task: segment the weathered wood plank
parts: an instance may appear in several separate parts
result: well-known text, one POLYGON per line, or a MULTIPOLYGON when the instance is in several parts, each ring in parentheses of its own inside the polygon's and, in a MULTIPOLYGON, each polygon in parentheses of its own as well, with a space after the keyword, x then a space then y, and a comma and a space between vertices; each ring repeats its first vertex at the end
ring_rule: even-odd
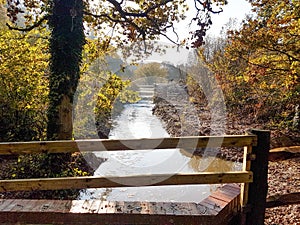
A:
POLYGON ((288 159, 300 156, 300 146, 290 146, 288 147, 283 147, 271 149, 268 156, 269 161, 279 161, 288 159))
MULTIPOLYGON (((138 202, 109 201, 93 200, 88 201, 84 200, 29 200, 19 199, 13 200, 7 199, 1 200, 1 204, 9 206, 9 208, 14 210, 0 210, 0 223, 10 223, 49 224, 91 225, 100 224, 136 224, 143 225, 172 224, 207 225, 224 225, 232 216, 233 212, 231 209, 238 207, 238 195, 232 197, 231 201, 221 210, 219 214, 214 210, 215 206, 210 200, 208 203, 180 203, 138 202), (18 211, 16 207, 25 206, 18 211), (50 206, 44 209, 45 205, 50 206)), ((228 185, 226 185, 217 190, 223 193, 228 185)))
POLYGON ((266 204, 266 208, 270 208, 287 205, 294 204, 300 204, 300 192, 295 192, 297 193, 292 193, 280 195, 276 195, 268 197, 267 200, 266 204))
POLYGON ((214 210, 215 210, 219 213, 230 201, 225 201, 219 198, 215 198, 211 196, 208 197, 204 200, 203 199, 203 203, 204 201, 209 204, 212 206, 214 210))
POLYGON ((66 200, 62 201, 58 200, 54 200, 52 206, 52 210, 55 212, 65 213, 69 212, 72 205, 72 200, 66 200))
POLYGON ((238 221, 233 221, 234 216, 235 218, 236 213, 240 208, 240 191, 241 191, 239 186, 235 184, 226 184, 213 193, 207 198, 200 203, 201 204, 209 208, 209 210, 217 212, 214 223, 213 224, 223 225, 224 224, 228 224, 229 221, 233 222, 229 224, 240 224, 238 221))
POLYGON ((101 204, 101 201, 99 200, 93 200, 91 203, 91 204, 89 208, 89 212, 94 213, 98 213, 99 208, 101 204))
POLYGON ((6 212, 0 213, 0 223, 9 224, 53 224, 76 225, 101 225, 105 224, 114 225, 153 225, 162 224, 171 225, 175 224, 186 225, 184 224, 193 225, 224 225, 224 223, 219 223, 218 219, 213 216, 207 215, 193 216, 159 215, 133 214, 118 214, 118 215, 106 213, 107 214, 86 214, 82 213, 64 214, 49 212, 34 212, 19 212, 12 213, 6 212))
POLYGON ((232 147, 230 146, 242 147, 248 145, 256 145, 256 135, 231 135, 229 136, 207 136, 185 137, 179 137, 134 139, 123 139, 119 140, 107 139, 97 139, 69 141, 68 140, 64 141, 24 142, 0 142, 0 155, 24 154, 39 153, 51 153, 74 152, 105 151, 128 150, 158 149, 177 148, 190 149, 210 147, 232 147))
MULTIPOLYGON (((142 208, 141 213, 144 214, 149 214, 150 213, 149 206, 149 202, 140 202, 142 208)), ((116 210, 117 208, 118 207, 120 206, 118 205, 116 205, 116 210)))
POLYGON ((205 184, 228 183, 247 183, 252 182, 253 172, 237 171, 232 172, 219 173, 209 172, 193 174, 174 174, 138 175, 132 175, 116 177, 110 176, 103 177, 103 176, 76 177, 54 178, 24 179, 4 180, 0 180, 0 192, 13 191, 49 190, 70 189, 97 188, 112 187, 141 186, 150 185, 154 186, 165 185, 174 185, 197 184, 205 184))
POLYGON ((218 191, 215 192, 210 195, 210 196, 215 198, 218 199, 223 200, 221 201, 229 202, 231 201, 233 197, 237 196, 237 194, 223 192, 218 190, 218 191))
POLYGON ((222 191, 226 191, 226 193, 228 189, 230 192, 235 192, 233 193, 239 194, 241 189, 240 185, 238 184, 229 184, 222 186, 222 188, 218 190, 222 191))
POLYGON ((4 210, 6 207, 7 206, 11 204, 13 204, 11 203, 15 200, 13 199, 1 199, 0 202, 0 211, 4 210))
POLYGON ((178 211, 179 215, 194 215, 198 213, 198 214, 202 214, 205 215, 207 211, 206 208, 203 208, 199 205, 195 203, 184 203, 177 206, 178 207, 178 211))
POLYGON ((6 210, 6 209, 8 206, 13 204, 15 200, 16 199, 1 199, 0 202, 0 211, 5 210, 6 210))
MULTIPOLYGON (((81 213, 88 214, 92 213, 105 214, 109 213, 122 214, 132 214, 130 215, 144 214, 161 215, 159 216, 168 215, 187 215, 192 216, 207 215, 211 215, 209 209, 203 211, 203 209, 199 210, 198 204, 194 203, 168 202, 137 202, 109 201, 91 200, 85 201, 87 200, 73 200, 72 206, 70 209, 70 213, 81 213), (91 205, 95 204, 95 202, 99 202, 96 204, 99 205, 98 211, 84 210, 79 209, 87 209, 91 205)), ((53 204, 58 200, 50 200, 55 202, 53 204)), ((62 203, 67 200, 63 200, 62 203)), ((29 200, 32 201, 37 201, 35 200, 29 200)))

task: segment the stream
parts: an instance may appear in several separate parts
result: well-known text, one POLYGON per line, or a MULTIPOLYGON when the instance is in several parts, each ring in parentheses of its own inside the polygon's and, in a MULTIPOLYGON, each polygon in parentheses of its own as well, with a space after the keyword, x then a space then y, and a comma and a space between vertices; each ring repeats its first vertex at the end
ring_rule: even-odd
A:
MULTIPOLYGON (((181 149, 151 149, 153 150, 129 151, 95 152, 96 157, 108 159, 98 167, 94 174, 95 176, 126 175, 146 174, 156 174, 195 173, 199 172, 201 157, 197 156, 191 156, 181 149)), ((175 186, 152 186, 117 188, 99 188, 87 189, 81 192, 79 199, 98 199, 112 201, 144 201, 167 202, 199 202, 210 195, 212 191, 216 190, 217 185, 179 185, 175 186)), ((154 85, 139 85, 139 91, 141 100, 133 104, 125 104, 124 109, 119 116, 114 119, 112 128, 109 137, 111 139, 149 138, 169 137, 161 122, 156 116, 152 114, 153 103, 152 99, 154 92, 154 85)), ((236 170, 240 167, 235 163, 216 158, 205 171, 209 172, 220 171, 218 172, 236 170)), ((146 184, 151 186, 151 183, 146 184)))

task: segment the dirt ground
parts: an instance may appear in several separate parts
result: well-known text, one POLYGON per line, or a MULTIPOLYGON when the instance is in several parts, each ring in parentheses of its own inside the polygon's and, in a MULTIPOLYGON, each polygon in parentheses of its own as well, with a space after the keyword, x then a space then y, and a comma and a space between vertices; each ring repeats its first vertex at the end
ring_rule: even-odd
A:
MULTIPOLYGON (((188 109, 192 107, 189 107, 184 106, 187 101, 179 95, 176 95, 176 89, 172 94, 172 87, 163 87, 161 90, 157 88, 159 98, 155 98, 155 106, 152 112, 156 115, 164 122, 165 128, 171 136, 209 135, 211 130, 211 118, 210 113, 203 105, 196 106, 198 117, 195 121, 195 115, 188 116, 189 111, 194 115, 196 110, 192 111, 188 109), (164 92, 168 89, 168 97, 164 92), (184 126, 183 124, 182 115, 184 115, 184 126), (175 99, 169 99, 171 95, 175 99), (200 124, 197 126, 194 124, 200 124)), ((268 177, 268 196, 291 193, 300 191, 300 157, 276 162, 269 162, 268 177)), ((285 206, 266 209, 265 220, 265 225, 300 225, 300 204, 285 206)), ((263 124, 257 124, 249 123, 245 118, 234 118, 230 115, 227 115, 226 122, 226 134, 244 134, 251 128, 258 128, 262 129, 263 124)), ((286 146, 300 146, 299 133, 290 134, 289 131, 280 132, 273 130, 275 131, 271 131, 271 148, 286 146), (294 136, 298 139, 293 139, 294 136)), ((228 160, 241 162, 242 158, 241 152, 226 149, 222 149, 219 156, 228 160)), ((222 121, 222 119, 213 118, 222 121)))
MULTIPOLYGON (((268 185, 269 183, 268 191, 268 195, 277 195, 298 192, 300 191, 300 157, 291 159, 277 162, 269 162, 269 168, 268 185)), ((292 205, 266 209, 265 220, 265 225, 300 225, 300 204, 292 205)))

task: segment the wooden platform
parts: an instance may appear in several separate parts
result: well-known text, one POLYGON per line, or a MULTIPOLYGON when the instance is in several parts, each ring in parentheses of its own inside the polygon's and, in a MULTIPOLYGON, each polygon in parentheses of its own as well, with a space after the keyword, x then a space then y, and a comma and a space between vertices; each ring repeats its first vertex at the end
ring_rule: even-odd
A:
POLYGON ((89 225, 89 224, 114 225, 128 224, 151 225, 226 225, 233 215, 239 210, 240 194, 240 189, 238 185, 232 184, 227 184, 199 203, 181 203, 169 202, 165 203, 157 202, 112 202, 97 200, 36 200, 14 199, 4 199, 0 200, 0 224, 68 224, 89 225))

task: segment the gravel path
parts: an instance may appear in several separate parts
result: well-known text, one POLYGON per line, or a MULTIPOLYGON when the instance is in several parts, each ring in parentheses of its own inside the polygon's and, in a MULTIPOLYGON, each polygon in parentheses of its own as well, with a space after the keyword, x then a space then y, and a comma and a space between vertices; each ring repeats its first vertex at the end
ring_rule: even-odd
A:
MULTIPOLYGON (((179 87, 175 84, 165 85, 157 86, 154 100, 155 106, 153 109, 153 113, 164 122, 165 128, 171 136, 209 135, 211 135, 211 119, 210 112, 207 108, 207 104, 199 105, 192 105, 189 103, 187 94, 183 93, 184 87, 179 87), (195 116, 197 113, 197 119, 195 116)), ((268 196, 279 194, 291 193, 300 191, 300 157, 277 162, 269 162, 268 181, 269 186, 268 191, 268 196)), ((284 206, 268 209, 266 209, 265 221, 265 225, 300 225, 300 204, 284 206)), ((246 120, 232 119, 227 118, 226 134, 244 134, 249 128, 258 128, 262 125, 247 124, 246 120)), ((221 149, 221 150, 218 156, 232 161, 242 161, 242 152, 238 149, 221 149)), ((284 138, 284 141, 278 141, 277 135, 273 131, 271 134, 272 140, 271 147, 279 147, 283 145, 298 145, 300 144, 284 138)))

